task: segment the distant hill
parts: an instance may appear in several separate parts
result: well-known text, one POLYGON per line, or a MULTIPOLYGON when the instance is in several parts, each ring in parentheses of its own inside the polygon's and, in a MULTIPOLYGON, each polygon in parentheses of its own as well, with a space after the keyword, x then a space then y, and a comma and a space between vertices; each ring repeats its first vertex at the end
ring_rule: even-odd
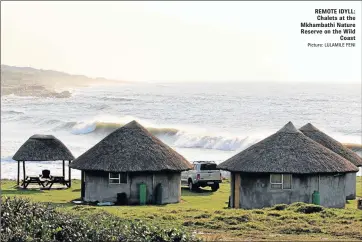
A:
POLYGON ((7 95, 12 94, 21 96, 64 97, 68 97, 72 94, 68 91, 63 91, 69 88, 82 87, 97 84, 101 85, 118 84, 122 82, 118 81, 103 78, 92 78, 82 75, 72 75, 67 73, 51 70, 45 70, 26 67, 18 67, 5 65, 1 65, 1 95, 7 95), (58 90, 64 90, 61 92, 58 90))

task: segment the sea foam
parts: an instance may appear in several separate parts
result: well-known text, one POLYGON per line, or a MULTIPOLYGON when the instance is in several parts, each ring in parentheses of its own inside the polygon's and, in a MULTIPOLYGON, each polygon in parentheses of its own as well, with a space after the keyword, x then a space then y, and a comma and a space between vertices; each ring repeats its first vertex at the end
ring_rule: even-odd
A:
MULTIPOLYGON (((211 149, 231 151, 239 150, 248 147, 257 140, 246 136, 234 136, 226 134, 222 135, 215 133, 207 132, 204 130, 198 130, 194 128, 184 128, 154 125, 148 122, 144 122, 136 118, 148 131, 170 145, 182 148, 194 148, 211 149)), ((124 119, 118 122, 109 122, 101 120, 83 121, 75 123, 70 121, 61 127, 70 128, 70 132, 74 135, 87 135, 89 134, 105 136, 126 124, 124 119)))

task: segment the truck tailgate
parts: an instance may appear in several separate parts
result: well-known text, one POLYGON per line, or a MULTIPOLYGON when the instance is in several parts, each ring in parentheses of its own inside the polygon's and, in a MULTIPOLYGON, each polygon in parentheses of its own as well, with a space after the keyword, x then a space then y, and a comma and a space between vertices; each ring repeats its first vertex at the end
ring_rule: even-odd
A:
POLYGON ((220 171, 216 170, 201 170, 203 171, 199 171, 200 175, 200 180, 211 180, 215 181, 216 180, 220 180, 220 171))

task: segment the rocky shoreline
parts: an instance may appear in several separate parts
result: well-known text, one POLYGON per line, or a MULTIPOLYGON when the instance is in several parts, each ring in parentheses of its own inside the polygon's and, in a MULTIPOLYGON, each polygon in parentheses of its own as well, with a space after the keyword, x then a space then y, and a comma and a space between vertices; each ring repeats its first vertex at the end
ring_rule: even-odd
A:
POLYGON ((112 84, 112 85, 121 83, 119 81, 102 78, 92 78, 81 75, 74 75, 58 71, 37 69, 29 67, 20 67, 5 65, 1 65, 1 93, 4 97, 5 95, 28 96, 43 97, 58 98, 67 98, 71 97, 71 92, 67 91, 54 91, 57 90, 63 90, 68 88, 85 87, 95 84, 100 84, 105 85, 112 84))
POLYGON ((29 96, 40 97, 61 98, 67 98, 71 97, 71 92, 67 91, 58 92, 50 90, 40 85, 22 85, 20 86, 2 86, 1 91, 1 95, 3 96, 12 94, 18 96, 29 96))

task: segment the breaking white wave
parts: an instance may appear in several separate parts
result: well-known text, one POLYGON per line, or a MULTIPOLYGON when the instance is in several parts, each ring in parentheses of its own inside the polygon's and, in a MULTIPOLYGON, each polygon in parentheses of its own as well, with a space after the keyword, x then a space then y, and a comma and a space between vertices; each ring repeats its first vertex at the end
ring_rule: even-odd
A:
POLYGON ((247 148, 255 142, 255 140, 252 140, 248 137, 228 137, 217 135, 204 135, 200 134, 188 133, 185 131, 179 131, 176 135, 173 145, 177 147, 188 148, 194 148, 213 149, 231 151, 233 151, 247 148))
POLYGON ((155 125, 147 121, 129 116, 121 118, 108 117, 106 118, 100 118, 88 121, 70 122, 63 122, 55 120, 42 121, 48 124, 57 124, 52 130, 65 130, 73 135, 93 135, 103 137, 107 135, 131 121, 135 120, 142 124, 148 131, 168 144, 180 148, 191 148, 212 149, 229 151, 233 151, 247 148, 258 140, 257 137, 251 138, 246 135, 242 136, 235 136, 227 134, 221 134, 209 132, 201 129, 190 127, 179 127, 155 125))

